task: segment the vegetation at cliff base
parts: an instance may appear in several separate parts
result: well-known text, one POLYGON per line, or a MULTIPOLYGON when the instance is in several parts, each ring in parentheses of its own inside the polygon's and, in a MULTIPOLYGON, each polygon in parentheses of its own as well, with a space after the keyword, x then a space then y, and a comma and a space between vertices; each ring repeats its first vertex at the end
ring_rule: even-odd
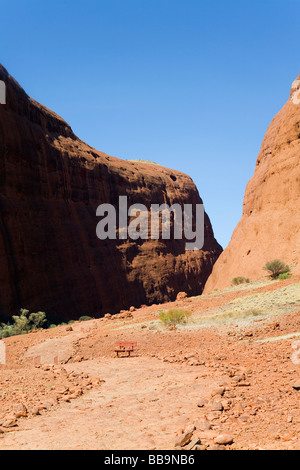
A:
POLYGON ((20 311, 19 315, 12 315, 12 323, 8 322, 8 324, 2 323, 0 327, 0 338, 4 338, 16 335, 25 334, 32 330, 37 330, 43 328, 47 323, 46 313, 39 311, 35 313, 30 313, 30 311, 22 308, 20 311))
MULTIPOLYGON (((282 261, 278 259, 276 259, 266 263, 266 264, 263 268, 264 270, 269 271, 271 279, 277 279, 282 275, 287 275, 290 271, 290 267, 282 261)), ((281 279, 288 278, 286 277, 281 277, 281 279)))

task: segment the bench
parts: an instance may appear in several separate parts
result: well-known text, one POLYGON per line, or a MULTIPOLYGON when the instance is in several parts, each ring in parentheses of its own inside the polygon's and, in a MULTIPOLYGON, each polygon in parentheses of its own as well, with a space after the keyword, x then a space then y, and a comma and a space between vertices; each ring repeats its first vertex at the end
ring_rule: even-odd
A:
POLYGON ((136 342, 126 341, 118 341, 120 342, 116 342, 115 349, 115 351, 117 355, 117 357, 119 357, 119 353, 127 353, 129 358, 130 355, 132 351, 133 353, 135 346, 136 348, 137 344, 136 342))

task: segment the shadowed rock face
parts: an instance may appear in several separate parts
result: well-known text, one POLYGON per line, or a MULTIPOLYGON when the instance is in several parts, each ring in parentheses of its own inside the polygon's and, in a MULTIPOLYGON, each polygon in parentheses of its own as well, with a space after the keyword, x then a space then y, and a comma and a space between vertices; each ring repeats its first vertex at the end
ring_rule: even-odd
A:
POLYGON ((237 276, 243 276, 256 279, 267 274, 262 268, 266 262, 278 258, 291 265, 295 274, 300 274, 300 78, 293 83, 289 100, 280 112, 275 116, 268 129, 258 156, 254 175, 247 185, 244 201, 242 218, 233 233, 231 241, 218 260, 205 287, 206 292, 216 288, 222 288, 229 285, 232 279, 237 276))
POLYGON ((21 307, 44 311, 54 320, 77 318, 82 315, 100 316, 108 312, 113 313, 134 305, 155 303, 174 299, 179 291, 185 291, 189 294, 200 294, 215 262, 222 250, 214 238, 209 218, 205 214, 205 244, 202 251, 185 251, 185 240, 99 240, 96 235, 96 226, 100 219, 96 217, 96 208, 103 203, 109 203, 118 207, 119 195, 128 195, 128 204, 139 203, 146 205, 168 203, 193 204, 202 203, 194 183, 187 175, 153 164, 124 161, 97 151, 78 139, 67 123, 54 113, 28 97, 15 80, 0 65, 0 80, 5 81, 7 88, 7 105, 0 105, 0 281, 1 288, 0 305, 0 319, 15 313, 21 307))

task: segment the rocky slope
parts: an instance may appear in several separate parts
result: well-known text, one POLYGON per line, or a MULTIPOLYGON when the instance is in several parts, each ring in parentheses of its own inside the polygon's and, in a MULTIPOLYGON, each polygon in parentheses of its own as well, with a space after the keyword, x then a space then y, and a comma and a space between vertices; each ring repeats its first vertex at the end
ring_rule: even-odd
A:
POLYGON ((275 116, 268 129, 258 156, 254 175, 247 185, 244 201, 242 218, 233 233, 231 241, 218 260, 208 281, 205 288, 206 292, 216 288, 222 288, 229 284, 234 277, 243 276, 254 279, 267 274, 262 268, 266 262, 278 258, 290 264, 293 268, 294 273, 300 273, 300 81, 300 77, 292 85, 290 98, 281 111, 275 116))
POLYGON ((300 275, 292 279, 274 282, 267 281, 232 287, 205 295, 182 299, 168 304, 148 306, 136 310, 90 321, 80 322, 5 339, 7 362, 0 366, 0 450, 55 450, 143 450, 227 450, 300 450, 300 430, 299 399, 300 395, 299 364, 300 304, 299 299, 300 275), (189 309, 193 314, 188 324, 165 328, 159 321, 159 309, 175 308, 189 309), (115 341, 137 341, 135 350, 130 357, 117 358, 114 351, 115 341), (259 308, 259 315, 255 314, 254 307, 259 308))
POLYGON ((185 240, 139 240, 135 242, 124 240, 99 240, 96 235, 96 226, 100 219, 96 217, 96 208, 104 202, 118 206, 119 195, 128 195, 128 204, 141 203, 148 207, 155 203, 197 204, 202 202, 193 181, 185 174, 152 164, 124 161, 97 151, 78 139, 73 133, 69 125, 58 116, 30 98, 13 78, 0 65, 0 80, 5 81, 7 88, 7 105, 0 105, 0 278, 1 287, 0 308, 0 319, 15 313, 21 307, 45 311, 52 320, 77 318, 82 315, 100 316, 108 312, 114 313, 123 308, 174 299, 179 291, 185 291, 189 294, 200 294, 214 264, 222 249, 214 238, 209 218, 205 215, 205 243, 202 251, 185 251, 185 240))

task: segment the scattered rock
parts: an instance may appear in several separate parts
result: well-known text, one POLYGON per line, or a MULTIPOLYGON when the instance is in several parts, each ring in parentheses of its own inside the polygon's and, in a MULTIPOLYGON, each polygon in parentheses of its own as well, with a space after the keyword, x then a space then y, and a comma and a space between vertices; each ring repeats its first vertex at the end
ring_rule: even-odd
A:
POLYGON ((224 392, 225 394, 225 389, 224 387, 220 387, 218 388, 213 390, 211 394, 212 398, 213 397, 217 395, 223 396, 224 392))
POLYGON ((210 445, 209 450, 215 451, 219 451, 226 450, 225 446, 223 445, 222 445, 215 444, 211 446, 210 445))
POLYGON ((298 381, 292 385, 293 389, 298 390, 300 390, 300 380, 298 381))
POLYGON ((175 442, 175 447, 182 447, 190 443, 191 439, 193 435, 193 432, 191 431, 189 432, 185 432, 178 437, 176 443, 175 442))
POLYGON ((20 403, 14 407, 14 411, 15 418, 27 417, 28 414, 26 406, 22 403, 20 403))
POLYGON ((68 392, 69 388, 65 386, 61 385, 62 386, 58 386, 55 388, 55 392, 59 395, 62 395, 68 392))
POLYGON ((184 430, 184 433, 192 433, 194 432, 196 428, 194 424, 192 424, 188 425, 184 430))
POLYGON ((6 417, 5 415, 4 421, 2 425, 3 429, 4 428, 16 427, 18 424, 17 425, 17 420, 15 416, 16 415, 7 415, 6 417))
POLYGON ((179 292, 177 295, 176 300, 179 301, 186 298, 187 297, 187 293, 183 292, 179 292))
POLYGON ((185 450, 191 450, 198 444, 200 444, 200 439, 198 438, 194 438, 194 440, 193 438, 189 444, 185 446, 185 450))
POLYGON ((231 445, 234 441, 233 436, 229 434, 219 434, 214 440, 215 444, 224 446, 227 445, 231 445))
POLYGON ((240 381, 242 382, 238 382, 237 385, 239 387, 249 387, 251 386, 250 382, 240 381))
POLYGON ((231 406, 231 402, 232 404, 231 400, 222 400, 222 403, 221 401, 223 408, 223 410, 226 411, 230 410, 231 406))
POLYGON ((198 407, 201 408, 205 406, 208 402, 206 399, 200 399, 198 403, 197 404, 198 407))
POLYGON ((252 337, 253 336, 253 332, 252 331, 248 331, 244 333, 244 336, 247 337, 252 337))
POLYGON ((207 413, 206 417, 208 421, 213 421, 217 420, 221 417, 222 413, 221 411, 213 411, 208 413, 207 413))
POLYGON ((245 380, 245 376, 243 375, 237 375, 233 376, 232 380, 237 383, 238 383, 245 380))
POLYGON ((83 357, 78 355, 73 358, 73 362, 81 362, 83 359, 83 357))
POLYGON ((198 451, 202 451, 207 450, 207 445, 203 444, 199 445, 196 445, 193 449, 193 450, 198 451))
POLYGON ((207 431, 211 429, 212 427, 211 423, 206 419, 202 419, 204 420, 201 420, 196 423, 196 427, 198 431, 207 431))
POLYGON ((215 439, 218 435, 218 432, 217 432, 213 430, 206 430, 206 431, 199 433, 199 435, 201 442, 202 443, 207 440, 208 441, 215 439))
POLYGON ((217 411, 223 411, 223 406, 221 402, 214 402, 211 406, 210 411, 214 412, 217 411))

